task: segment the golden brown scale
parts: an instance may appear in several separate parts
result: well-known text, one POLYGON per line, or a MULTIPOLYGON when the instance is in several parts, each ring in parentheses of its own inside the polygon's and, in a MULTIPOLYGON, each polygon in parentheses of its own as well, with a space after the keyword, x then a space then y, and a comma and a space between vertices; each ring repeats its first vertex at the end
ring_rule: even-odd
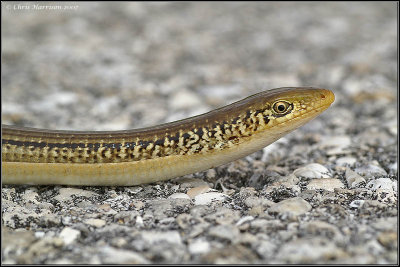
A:
POLYGON ((180 154, 181 155, 199 153, 205 153, 211 150, 218 149, 223 149, 230 146, 237 145, 241 137, 250 136, 255 131, 265 126, 265 113, 272 113, 268 110, 249 110, 223 124, 215 123, 214 125, 200 128, 197 127, 185 132, 181 130, 157 140, 140 140, 138 137, 134 143, 123 138, 119 143, 103 143, 96 149, 91 149, 86 142, 83 147, 70 148, 61 146, 60 140, 49 146, 49 142, 41 148, 39 145, 38 140, 34 138, 28 139, 20 139, 31 145, 20 146, 7 143, 7 134, 3 138, 3 160, 13 162, 83 163, 111 163, 135 161, 180 154))

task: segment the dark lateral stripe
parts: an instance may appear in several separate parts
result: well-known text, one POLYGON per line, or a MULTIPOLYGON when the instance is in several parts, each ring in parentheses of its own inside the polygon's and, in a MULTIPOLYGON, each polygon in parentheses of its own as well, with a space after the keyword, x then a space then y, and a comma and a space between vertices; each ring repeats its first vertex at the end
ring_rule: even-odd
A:
POLYGON ((4 139, 2 139, 2 144, 7 144, 19 146, 25 146, 27 147, 32 146, 36 147, 43 148, 50 145, 54 145, 54 147, 57 147, 57 144, 48 144, 44 142, 33 142, 19 141, 4 139))
MULTIPOLYGON (((3 144, 8 144, 18 146, 30 147, 31 146, 36 148, 40 148, 49 147, 50 149, 55 148, 63 149, 64 148, 76 149, 79 148, 85 148, 87 144, 83 143, 54 143, 38 142, 18 141, 5 139, 1 139, 3 144)), ((115 143, 109 144, 103 143, 105 144, 95 143, 88 143, 87 148, 92 149, 97 152, 100 147, 115 149, 119 149, 123 146, 120 143, 116 144, 115 143)))
MULTIPOLYGON (((134 149, 137 144, 135 142, 126 142, 123 147, 122 143, 86 143, 88 144, 82 143, 53 143, 39 142, 19 141, 6 139, 2 139, 2 143, 5 144, 14 145, 20 147, 26 147, 43 148, 47 147, 51 149, 54 148, 63 149, 65 148, 70 149, 87 148, 96 152, 102 147, 106 149, 118 150, 118 151, 124 147, 130 149, 134 149)), ((150 144, 154 142, 151 141, 140 140, 138 144, 140 147, 145 148, 150 144)), ((155 141, 155 145, 164 145, 164 139, 160 139, 155 141)))
MULTIPOLYGON (((120 151, 124 147, 133 150, 137 145, 144 149, 151 144, 162 146, 164 145, 165 139, 163 138, 154 141, 140 140, 139 139, 138 143, 134 142, 125 142, 123 146, 122 143, 59 143, 36 142, 28 141, 22 141, 7 139, 2 139, 2 143, 5 144, 14 145, 18 147, 24 147, 43 148, 47 147, 50 149, 56 148, 61 150, 66 149, 71 149, 75 150, 81 148, 81 149, 86 148, 92 151, 97 152, 101 148, 102 148, 120 151)), ((204 134, 204 130, 207 131, 209 137, 212 137, 218 132, 214 130, 209 130, 207 126, 206 128, 192 129, 193 133, 200 138, 194 143, 198 143, 204 134)), ((180 137, 182 137, 184 142, 188 141, 193 137, 186 132, 181 135, 178 131, 175 135, 166 136, 169 140, 174 141, 178 144, 180 137)), ((227 125, 227 121, 223 121, 223 123, 220 127, 222 134, 225 134, 225 125, 227 125)), ((218 127, 216 123, 213 127, 214 128, 218 127)))

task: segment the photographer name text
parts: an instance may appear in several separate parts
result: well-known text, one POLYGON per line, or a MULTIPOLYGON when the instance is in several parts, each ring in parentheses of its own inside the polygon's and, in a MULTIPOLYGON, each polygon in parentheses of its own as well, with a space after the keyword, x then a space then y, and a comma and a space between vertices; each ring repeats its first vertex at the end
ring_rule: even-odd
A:
POLYGON ((76 10, 80 7, 77 5, 51 5, 31 4, 29 5, 25 4, 8 4, 6 8, 10 10, 21 10, 19 11, 26 10, 31 10, 35 11, 40 10, 61 10, 65 11, 66 10, 76 10))

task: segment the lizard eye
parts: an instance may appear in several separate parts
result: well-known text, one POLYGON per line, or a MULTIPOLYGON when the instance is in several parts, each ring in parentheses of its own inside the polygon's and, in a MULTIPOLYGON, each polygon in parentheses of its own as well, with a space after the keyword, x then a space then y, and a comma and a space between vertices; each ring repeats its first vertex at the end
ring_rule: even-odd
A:
POLYGON ((284 114, 290 111, 293 107, 289 102, 283 101, 278 101, 274 103, 272 107, 274 112, 278 114, 284 114))

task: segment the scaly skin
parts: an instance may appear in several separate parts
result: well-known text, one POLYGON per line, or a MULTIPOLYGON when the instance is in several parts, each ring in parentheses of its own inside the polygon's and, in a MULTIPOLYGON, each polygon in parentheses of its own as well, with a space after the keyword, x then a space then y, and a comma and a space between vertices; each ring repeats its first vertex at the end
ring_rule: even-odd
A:
POLYGON ((100 132, 68 131, 57 131, 2 125, 2 152, 3 184, 58 184, 81 185, 116 185, 127 186, 164 180, 214 167, 242 157, 261 149, 314 118, 330 106, 334 99, 333 93, 327 89, 305 88, 279 88, 259 93, 229 105, 195 117, 151 127, 133 130, 100 132))

